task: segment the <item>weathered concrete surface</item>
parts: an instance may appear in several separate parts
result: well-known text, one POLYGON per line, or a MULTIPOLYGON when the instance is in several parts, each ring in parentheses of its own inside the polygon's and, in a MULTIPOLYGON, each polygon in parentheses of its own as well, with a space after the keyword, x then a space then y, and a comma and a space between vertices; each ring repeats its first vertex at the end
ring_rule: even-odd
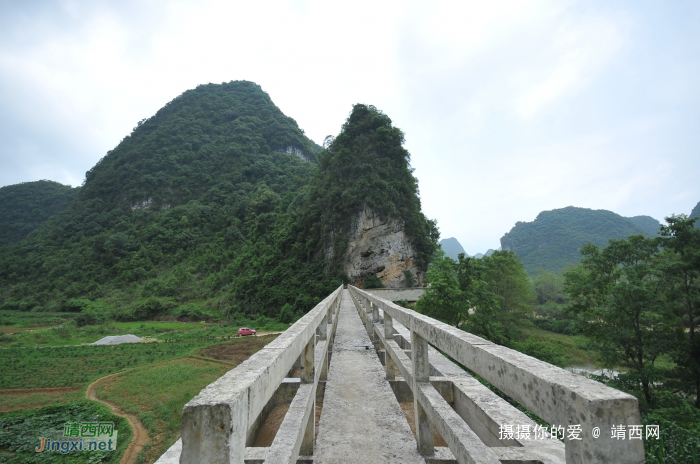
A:
POLYGON ((417 287, 411 288, 390 288, 368 289, 366 291, 378 297, 391 301, 396 301, 405 300, 409 302, 416 302, 425 292, 427 288, 417 287))
MULTIPOLYGON (((433 345, 484 378, 498 388, 551 424, 564 426, 581 425, 581 441, 568 441, 565 450, 567 463, 597 463, 638 464, 644 462, 643 442, 637 440, 617 441, 602 433, 598 439, 593 438, 591 432, 595 426, 602 431, 609 431, 612 424, 641 424, 636 397, 582 377, 515 351, 498 345, 377 297, 358 289, 352 289, 361 297, 367 299, 409 330, 416 333, 433 345)), ((393 352, 398 346, 388 342, 387 351, 393 352)), ((408 382, 408 375, 401 369, 408 382)))
POLYGON ((384 369, 379 361, 349 294, 344 290, 331 363, 329 371, 314 458, 314 463, 425 463, 417 450, 416 442, 390 386, 386 381, 384 369))
POLYGON ((154 464, 179 464, 180 455, 182 450, 182 442, 179 438, 154 464))
MULTIPOLYGON (((272 342, 240 365, 205 388, 184 407, 181 430, 182 450, 180 460, 182 464, 216 463, 227 464, 242 464, 245 458, 247 433, 301 353, 315 334, 317 328, 326 318, 340 291, 340 287, 272 342)), ((328 345, 324 342, 317 345, 324 348, 328 345)), ((325 356, 314 355, 320 358, 325 356)))

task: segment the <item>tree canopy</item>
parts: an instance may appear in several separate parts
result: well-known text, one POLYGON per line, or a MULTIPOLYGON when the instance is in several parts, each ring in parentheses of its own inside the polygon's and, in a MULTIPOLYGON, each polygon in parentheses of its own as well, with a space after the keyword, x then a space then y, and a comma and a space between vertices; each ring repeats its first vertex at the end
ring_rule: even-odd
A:
POLYGON ((600 247, 605 246, 609 239, 622 239, 635 234, 641 234, 650 237, 658 235, 660 223, 649 216, 639 216, 632 218, 626 218, 610 211, 571 207, 541 212, 533 222, 519 222, 501 238, 502 249, 514 251, 521 259, 528 273, 532 275, 539 269, 544 269, 555 273, 559 272, 568 264, 577 264, 581 258, 579 251, 583 245, 590 242, 600 247))
POLYGON ((38 228, 52 216, 68 207, 81 189, 46 180, 21 183, 0 188, 0 216, 2 220, 0 224, 0 247, 14 244, 26 238, 30 233, 38 228))

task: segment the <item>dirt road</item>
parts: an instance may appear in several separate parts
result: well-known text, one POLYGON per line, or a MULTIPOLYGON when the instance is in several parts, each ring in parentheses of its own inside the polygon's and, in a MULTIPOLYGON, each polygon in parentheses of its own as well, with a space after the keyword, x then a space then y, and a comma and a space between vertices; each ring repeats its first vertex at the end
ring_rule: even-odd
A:
POLYGON ((131 426, 133 433, 133 437, 119 464, 133 464, 149 437, 147 431, 136 416, 125 412, 120 408, 112 403, 98 398, 96 394, 96 388, 103 382, 120 373, 116 373, 101 378, 89 385, 86 391, 86 398, 102 403, 108 406, 113 414, 126 418, 131 426))

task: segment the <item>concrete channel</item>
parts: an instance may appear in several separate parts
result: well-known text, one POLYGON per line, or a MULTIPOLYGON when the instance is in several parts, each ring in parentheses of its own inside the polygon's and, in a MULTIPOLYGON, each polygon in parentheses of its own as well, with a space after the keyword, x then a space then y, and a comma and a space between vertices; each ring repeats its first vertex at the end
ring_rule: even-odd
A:
POLYGON ((418 452, 413 434, 390 385, 386 380, 384 368, 367 333, 348 291, 344 289, 339 314, 339 322, 332 350, 333 355, 325 388, 324 404, 319 425, 319 431, 314 454, 314 463, 385 463, 408 464, 426 462, 418 452))

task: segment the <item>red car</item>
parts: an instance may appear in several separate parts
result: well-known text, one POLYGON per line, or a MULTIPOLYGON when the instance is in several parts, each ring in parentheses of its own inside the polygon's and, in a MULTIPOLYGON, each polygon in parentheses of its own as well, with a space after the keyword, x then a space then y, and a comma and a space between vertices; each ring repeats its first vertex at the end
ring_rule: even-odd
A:
POLYGON ((248 328, 244 327, 245 328, 239 328, 238 333, 239 336, 256 335, 256 331, 253 329, 248 328))

